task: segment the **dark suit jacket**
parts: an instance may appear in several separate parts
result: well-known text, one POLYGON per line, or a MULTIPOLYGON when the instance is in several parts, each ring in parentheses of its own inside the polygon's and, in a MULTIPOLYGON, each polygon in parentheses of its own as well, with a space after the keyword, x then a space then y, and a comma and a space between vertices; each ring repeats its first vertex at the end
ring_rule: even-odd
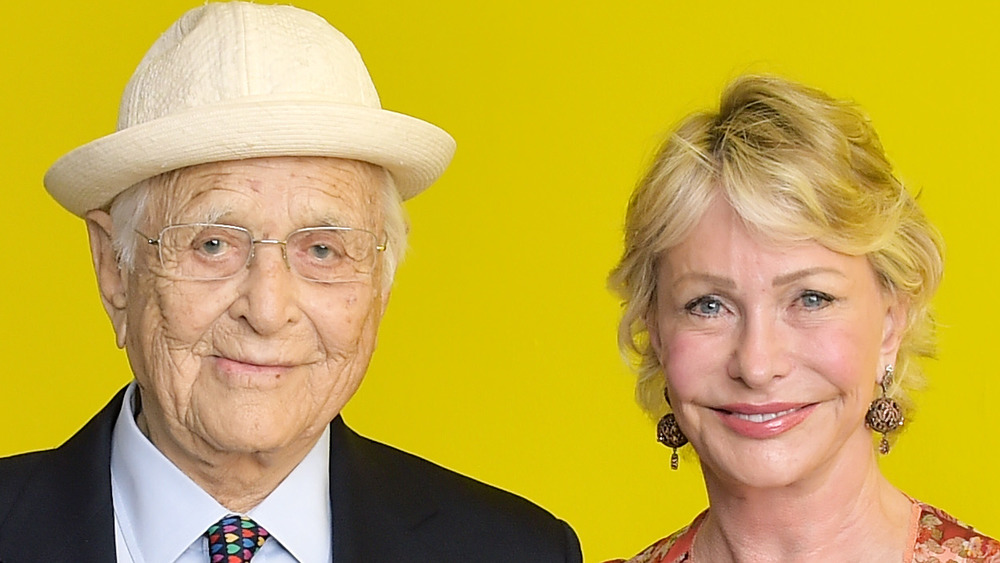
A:
MULTIPOLYGON (((331 423, 330 478, 335 562, 581 562, 578 538, 567 525, 532 503, 352 432, 339 417, 331 423)), ((111 432, 122 402, 122 392, 72 438, 57 449, 0 459, 0 563, 115 562, 115 543, 110 475, 111 432)))

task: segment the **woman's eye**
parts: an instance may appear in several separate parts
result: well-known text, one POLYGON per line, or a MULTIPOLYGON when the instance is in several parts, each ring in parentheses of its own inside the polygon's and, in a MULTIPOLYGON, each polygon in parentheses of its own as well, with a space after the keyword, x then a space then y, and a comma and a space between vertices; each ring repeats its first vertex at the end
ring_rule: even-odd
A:
POLYGON ((711 317, 717 316, 722 313, 724 308, 722 302, 717 297, 711 296, 704 296, 691 301, 685 306, 685 310, 698 316, 711 317))
POLYGON ((835 299, 831 296, 822 292, 812 291, 806 291, 798 298, 802 306, 808 309, 820 309, 830 304, 835 299))

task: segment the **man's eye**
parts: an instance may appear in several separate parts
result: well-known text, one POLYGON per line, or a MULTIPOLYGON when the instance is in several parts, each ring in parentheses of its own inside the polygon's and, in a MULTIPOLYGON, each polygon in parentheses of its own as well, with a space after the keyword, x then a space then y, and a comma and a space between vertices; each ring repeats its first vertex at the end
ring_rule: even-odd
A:
POLYGON ((310 246, 308 252, 311 257, 316 259, 323 260, 330 258, 333 254, 333 250, 328 245, 322 244, 315 244, 310 246))
POLYGON ((203 252, 210 255, 216 255, 221 253, 225 250, 227 246, 225 242, 217 238, 213 238, 204 241, 199 245, 199 249, 203 252))
POLYGON ((802 306, 808 309, 819 309, 828 305, 834 301, 834 298, 830 295, 816 291, 806 291, 798 298, 802 306))
POLYGON ((685 310, 698 316, 711 317, 719 315, 723 310, 723 304, 716 296, 703 296, 691 301, 685 306, 685 310))

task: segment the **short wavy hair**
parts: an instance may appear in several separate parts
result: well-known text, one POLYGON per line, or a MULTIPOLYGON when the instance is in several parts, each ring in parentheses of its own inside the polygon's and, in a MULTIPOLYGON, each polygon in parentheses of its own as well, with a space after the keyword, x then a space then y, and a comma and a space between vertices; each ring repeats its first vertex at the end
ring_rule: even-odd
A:
POLYGON ((658 258, 667 250, 683 241, 716 197, 724 198, 749 228, 778 241, 814 241, 834 251, 868 259, 882 286, 909 306, 890 392, 908 414, 912 408, 910 391, 923 385, 923 374, 916 358, 935 354, 934 324, 929 302, 939 284, 943 268, 943 240, 893 171, 870 120, 852 103, 832 98, 823 92, 774 76, 744 76, 731 83, 722 95, 719 111, 692 114, 683 120, 660 147, 651 166, 631 196, 626 216, 624 253, 609 277, 609 285, 623 300, 623 312, 617 335, 621 352, 638 373, 636 397, 641 407, 655 419, 669 409, 664 398, 665 377, 650 342, 645 319, 656 307, 658 258))

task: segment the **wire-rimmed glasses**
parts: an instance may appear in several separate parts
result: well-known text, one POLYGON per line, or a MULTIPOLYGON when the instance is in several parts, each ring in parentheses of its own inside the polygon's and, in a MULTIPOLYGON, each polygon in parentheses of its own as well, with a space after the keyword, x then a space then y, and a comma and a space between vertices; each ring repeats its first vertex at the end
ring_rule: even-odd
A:
POLYGON ((280 244, 286 265, 293 273, 306 280, 324 283, 352 282, 366 279, 374 271, 378 252, 386 250, 386 244, 379 244, 375 234, 367 230, 336 226, 307 227, 292 231, 285 240, 269 239, 254 239, 249 230, 239 226, 209 223, 192 223, 166 226, 155 239, 142 234, 150 245, 157 245, 160 261, 166 276, 182 280, 220 280, 230 278, 249 266, 257 244, 280 244))

